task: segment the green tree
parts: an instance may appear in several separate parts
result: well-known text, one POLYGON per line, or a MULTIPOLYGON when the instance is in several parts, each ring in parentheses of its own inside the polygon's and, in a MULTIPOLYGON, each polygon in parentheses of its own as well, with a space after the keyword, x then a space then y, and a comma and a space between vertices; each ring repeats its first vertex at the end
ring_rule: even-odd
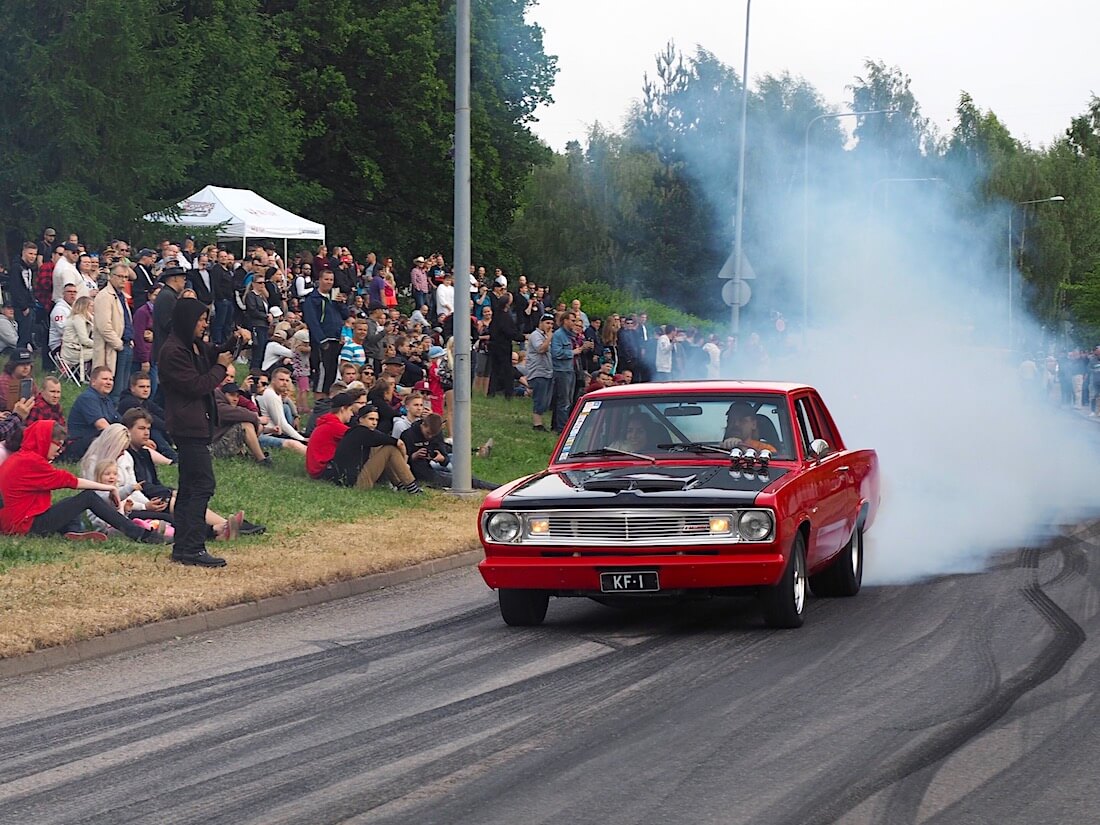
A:
POLYGON ((0 6, 0 109, 6 113, 0 124, 0 187, 8 194, 0 205, 0 222, 27 237, 35 237, 46 221, 64 231, 79 230, 91 243, 99 243, 153 206, 164 193, 179 189, 201 145, 195 113, 190 105, 198 55, 187 48, 187 31, 167 0, 87 0, 79 4, 54 0, 10 0, 0 6))

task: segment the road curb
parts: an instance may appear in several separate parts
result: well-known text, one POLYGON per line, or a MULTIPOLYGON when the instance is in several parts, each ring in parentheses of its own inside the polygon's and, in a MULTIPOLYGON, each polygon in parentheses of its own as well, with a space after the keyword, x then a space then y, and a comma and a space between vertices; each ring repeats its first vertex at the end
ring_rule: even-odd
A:
POLYGON ((478 549, 466 551, 394 570, 369 575, 181 617, 138 626, 70 644, 41 650, 0 660, 0 678, 26 675, 134 649, 145 645, 215 630, 397 585, 477 563, 483 558, 483 552, 478 549))

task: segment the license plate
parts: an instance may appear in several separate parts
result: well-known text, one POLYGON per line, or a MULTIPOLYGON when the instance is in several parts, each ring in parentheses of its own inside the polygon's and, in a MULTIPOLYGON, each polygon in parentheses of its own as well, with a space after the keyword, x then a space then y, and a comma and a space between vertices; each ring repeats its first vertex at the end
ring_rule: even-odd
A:
POLYGON ((605 572, 600 574, 601 591, 607 593, 630 592, 655 592, 660 590, 657 571, 633 571, 618 573, 605 572))

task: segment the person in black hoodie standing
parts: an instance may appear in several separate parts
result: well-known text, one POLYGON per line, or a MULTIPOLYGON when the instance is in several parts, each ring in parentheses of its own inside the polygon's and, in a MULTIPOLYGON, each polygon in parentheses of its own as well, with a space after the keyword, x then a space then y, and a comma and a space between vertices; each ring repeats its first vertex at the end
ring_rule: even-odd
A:
POLYGON ((223 567, 226 563, 224 559, 210 555, 205 546, 206 530, 205 512, 216 488, 210 446, 218 420, 214 391, 225 379, 228 367, 233 361, 232 347, 236 344, 235 338, 220 348, 204 341, 209 321, 207 308, 196 299, 182 298, 176 302, 172 316, 172 330, 160 349, 158 363, 165 398, 166 418, 169 434, 175 440, 179 456, 179 479, 174 514, 176 532, 172 559, 180 563, 208 567, 223 567))
POLYGON ((526 340, 524 336, 518 329, 511 313, 512 293, 505 292, 502 297, 500 309, 494 312, 489 327, 489 337, 488 350, 490 361, 490 377, 487 395, 492 396, 499 392, 508 400, 512 399, 513 379, 511 355, 513 348, 513 342, 522 343, 526 340))

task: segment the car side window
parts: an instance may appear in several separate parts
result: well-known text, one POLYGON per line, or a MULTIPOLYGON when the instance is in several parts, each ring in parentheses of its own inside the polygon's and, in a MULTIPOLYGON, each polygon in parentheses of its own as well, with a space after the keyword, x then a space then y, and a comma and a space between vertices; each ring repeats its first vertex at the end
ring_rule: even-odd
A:
POLYGON ((802 440, 804 454, 808 456, 810 443, 818 437, 815 432, 813 424, 813 418, 811 414, 807 398, 803 397, 796 400, 795 405, 796 416, 802 440))
POLYGON ((829 445, 831 452, 838 448, 839 442, 827 416, 824 413, 822 402, 817 398, 813 398, 812 403, 813 411, 816 422, 816 432, 818 432, 818 437, 823 438, 829 445))

